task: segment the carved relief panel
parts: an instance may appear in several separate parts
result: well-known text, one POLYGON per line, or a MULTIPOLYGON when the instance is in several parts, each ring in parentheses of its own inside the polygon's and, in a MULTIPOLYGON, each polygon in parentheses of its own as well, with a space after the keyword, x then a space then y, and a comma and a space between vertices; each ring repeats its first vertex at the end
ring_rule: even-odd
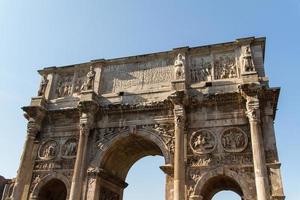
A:
POLYGON ((75 161, 77 150, 78 141, 77 138, 71 137, 63 137, 61 138, 55 138, 46 140, 42 142, 38 150, 38 156, 35 162, 34 169, 34 171, 39 171, 60 170, 66 170, 73 169, 73 168, 75 161))
POLYGON ((190 139, 190 146, 193 152, 197 154, 204 154, 209 153, 213 151, 216 145, 216 141, 214 136, 210 131, 206 130, 200 130, 193 133, 190 139))
POLYGON ((234 52, 227 52, 229 53, 215 54, 214 57, 214 73, 215 79, 224 79, 233 78, 237 78, 238 74, 237 75, 237 70, 235 56, 234 52))
POLYGON ((192 56, 190 59, 190 65, 191 63, 190 70, 190 74, 191 82, 194 83, 200 82, 203 81, 211 81, 212 79, 212 61, 211 56, 192 56))

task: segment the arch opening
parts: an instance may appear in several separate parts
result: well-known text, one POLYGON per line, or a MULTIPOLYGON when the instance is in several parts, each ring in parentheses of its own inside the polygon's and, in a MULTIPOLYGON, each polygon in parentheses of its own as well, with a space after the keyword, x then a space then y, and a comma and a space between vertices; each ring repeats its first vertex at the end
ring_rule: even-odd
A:
POLYGON ((164 156, 159 146, 152 141, 141 136, 133 134, 118 140, 108 149, 103 158, 101 163, 101 167, 111 174, 123 180, 125 180, 128 172, 131 167, 135 163, 140 159, 147 156, 154 156, 158 155, 160 156, 164 156))
MULTIPOLYGON (((124 190, 127 186, 126 179, 129 171, 136 162, 145 157, 154 156, 162 156, 165 163, 166 162, 165 149, 161 149, 166 147, 156 139, 158 138, 152 138, 151 134, 127 134, 124 136, 119 138, 113 142, 111 144, 106 150, 100 161, 100 168, 104 170, 107 175, 106 177, 102 177, 102 180, 100 184, 100 196, 107 197, 111 198, 112 196, 116 199, 123 199, 123 194, 124 190)), ((161 166, 157 166, 157 170, 161 170, 158 168, 161 166)))
POLYGON ((205 183, 201 191, 201 195, 203 198, 203 200, 218 200, 214 198, 216 194, 222 191, 231 191, 238 195, 240 198, 241 200, 243 196, 243 192, 239 184, 233 179, 227 176, 223 175, 219 175, 214 177, 213 177, 207 181, 206 185, 205 183))
POLYGON ((46 184, 42 186, 38 195, 38 199, 41 200, 66 200, 67 196, 67 189, 65 185, 61 180, 57 179, 50 179, 46 184))
POLYGON ((213 196, 212 200, 226 200, 224 199, 229 200, 241 200, 241 197, 236 193, 232 191, 221 191, 217 193, 213 196))

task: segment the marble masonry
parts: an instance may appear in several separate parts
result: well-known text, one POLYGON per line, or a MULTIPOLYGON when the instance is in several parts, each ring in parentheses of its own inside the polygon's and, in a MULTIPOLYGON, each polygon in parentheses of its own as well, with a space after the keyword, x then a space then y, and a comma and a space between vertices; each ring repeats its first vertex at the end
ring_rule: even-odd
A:
POLYGON ((166 163, 160 167, 165 174, 165 200, 211 200, 215 193, 224 190, 230 190, 239 194, 242 200, 284 200, 284 196, 274 130, 274 124, 280 88, 270 87, 264 70, 265 38, 249 37, 230 42, 197 47, 188 47, 176 48, 170 51, 121 58, 93 60, 85 63, 59 67, 47 67, 39 71, 41 81, 36 97, 32 98, 30 105, 22 108, 28 121, 25 145, 16 178, 6 183, 2 199, 25 200, 123 200, 123 191, 127 188, 126 177, 132 165, 140 158, 151 155, 161 155, 166 163))

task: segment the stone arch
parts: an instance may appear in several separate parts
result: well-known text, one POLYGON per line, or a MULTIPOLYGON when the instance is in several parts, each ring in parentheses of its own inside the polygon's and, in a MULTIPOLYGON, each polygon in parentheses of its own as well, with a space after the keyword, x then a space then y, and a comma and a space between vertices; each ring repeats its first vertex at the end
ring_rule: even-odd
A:
POLYGON ((194 189, 193 197, 196 199, 207 200, 211 200, 212 197, 217 193, 223 190, 230 190, 240 195, 243 200, 248 200, 253 199, 249 190, 249 188, 247 182, 243 180, 244 179, 235 172, 229 169, 225 169, 222 167, 209 171, 202 176, 200 178, 197 182, 194 189))
POLYGON ((102 151, 98 151, 94 159, 91 163, 91 167, 101 167, 104 161, 105 156, 109 149, 110 149, 119 141, 125 138, 130 137, 138 136, 143 137, 143 138, 152 142, 160 149, 161 153, 165 160, 165 164, 172 164, 172 155, 167 146, 160 135, 159 132, 153 129, 152 130, 146 129, 140 129, 135 133, 133 133, 128 130, 122 131, 116 136, 106 143, 101 150, 102 151))
MULTIPOLYGON (((89 186, 87 189, 87 199, 99 199, 99 197, 105 199, 107 198, 122 199, 124 190, 128 185, 125 181, 130 168, 141 158, 152 155, 159 155, 164 157, 166 167, 170 168, 172 156, 171 151, 160 132, 153 129, 142 128, 142 129, 125 130, 119 133, 104 144, 101 150, 96 155, 94 159, 89 166, 88 171, 88 180, 89 186), (95 179, 94 173, 90 173, 95 171, 98 176, 95 179)), ((166 185, 166 190, 170 187, 166 185)))
POLYGON ((57 180, 61 181, 64 185, 66 189, 67 195, 67 199, 69 196, 69 190, 71 186, 69 181, 68 178, 61 174, 57 173, 54 172, 54 173, 49 174, 42 178, 36 185, 33 189, 33 191, 30 199, 35 200, 33 199, 38 199, 39 195, 40 192, 43 187, 44 186, 52 180, 57 180))

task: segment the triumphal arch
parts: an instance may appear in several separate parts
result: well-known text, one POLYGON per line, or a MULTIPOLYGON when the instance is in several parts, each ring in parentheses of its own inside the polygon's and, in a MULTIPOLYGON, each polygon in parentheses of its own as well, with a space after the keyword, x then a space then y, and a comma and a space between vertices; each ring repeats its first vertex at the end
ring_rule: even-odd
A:
POLYGON ((30 105, 23 107, 28 123, 26 140, 22 158, 16 179, 6 186, 3 199, 25 200, 29 199, 50 200, 122 200, 124 190, 127 186, 126 175, 133 164, 143 157, 151 155, 160 155, 164 157, 165 163, 161 168, 166 175, 165 200, 211 200, 214 194, 223 190, 231 190, 240 195, 242 200, 283 200, 284 198, 273 124, 276 112, 279 93, 279 88, 270 87, 264 69, 265 38, 257 38, 251 37, 225 43, 196 47, 187 47, 177 48, 170 51, 121 58, 93 60, 85 63, 59 67, 48 67, 39 71, 42 78, 37 97, 32 98, 30 105))

